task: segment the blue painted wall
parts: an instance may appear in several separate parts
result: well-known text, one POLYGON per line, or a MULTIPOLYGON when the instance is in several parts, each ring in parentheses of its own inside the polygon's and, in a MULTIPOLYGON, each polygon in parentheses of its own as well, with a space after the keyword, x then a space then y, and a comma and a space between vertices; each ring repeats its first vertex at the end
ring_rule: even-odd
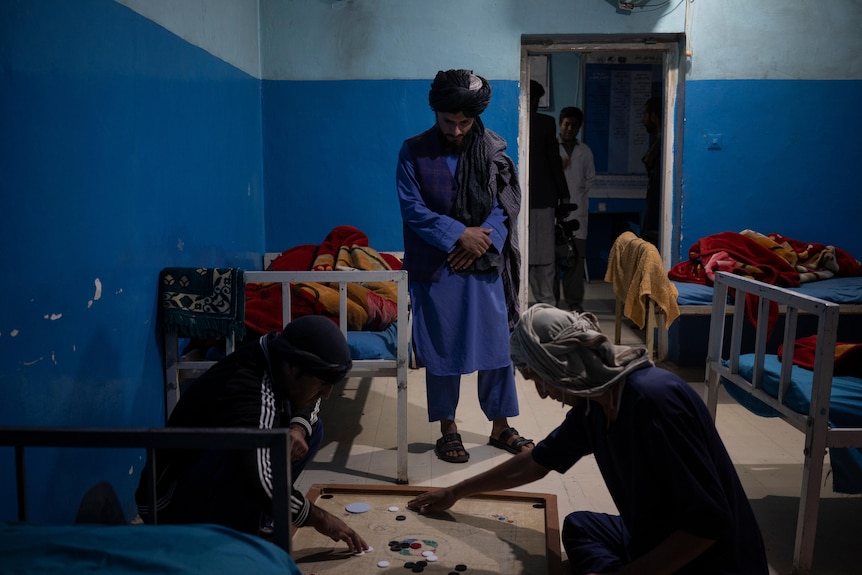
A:
POLYGON ((834 245, 849 250, 856 258, 862 258, 862 236, 858 231, 862 208, 862 173, 860 169, 858 136, 862 131, 862 116, 858 109, 862 96, 862 80, 699 80, 686 83, 683 185, 680 257, 685 258, 689 247, 701 236, 718 232, 751 229, 764 233, 778 232, 794 239, 834 245), (721 134, 721 150, 708 149, 707 134, 721 134))
MULTIPOLYGON (((328 231, 339 225, 353 225, 368 234, 370 245, 381 251, 403 251, 402 227, 395 189, 396 162, 402 141, 429 128, 435 120, 428 103, 429 80, 357 81, 263 81, 264 152, 266 200, 266 251, 282 251, 297 244, 320 243, 328 231)), ((492 81, 492 100, 482 117, 486 127, 505 137, 509 145, 507 152, 517 163, 518 82, 492 81)))
MULTIPOLYGON (((748 228, 837 245, 862 255, 862 237, 854 233, 862 192, 857 160, 862 59, 847 57, 861 48, 862 5, 857 2, 752 3, 748 0, 662 3, 626 16, 616 13, 610 0, 440 0, 434 3, 373 0, 236 0, 211 11, 204 5, 125 0, 148 13, 146 18, 111 0, 7 0, 0 3, 0 244, 4 273, 0 296, 0 425, 138 426, 162 423, 162 372, 155 322, 157 273, 163 266, 182 265, 258 267, 260 253, 318 241, 334 226, 347 223, 361 228, 379 250, 401 249, 401 226, 394 195, 395 163, 400 142, 432 124, 426 91, 437 69, 469 67, 490 79, 495 93, 484 123, 507 139, 513 159, 518 157, 520 43, 523 35, 688 33, 694 55, 684 62, 684 119, 677 142, 680 176, 678 257, 702 234, 748 228), (260 45, 249 49, 250 21, 260 12, 260 45), (723 150, 706 150, 705 133, 722 133, 723 150)), ((139 453, 43 450, 31 456, 31 509, 34 520, 71 520, 81 494, 93 483, 85 468, 114 483, 128 509, 142 461, 139 453)), ((15 517, 9 449, 0 452, 0 520, 15 517)))
MULTIPOLYGON (((77 426, 151 426, 163 424, 162 370, 155 321, 158 271, 171 265, 255 266, 263 249, 263 182, 261 153, 260 82, 110 0, 29 0, 0 3, 0 202, 0 247, 4 272, 0 284, 0 425, 77 426)), ((73 519, 81 494, 94 483, 93 475, 112 481, 129 509, 142 462, 138 452, 57 451, 33 450, 28 459, 31 518, 36 521, 73 519)), ((0 450, 0 520, 16 517, 11 449, 0 450)))

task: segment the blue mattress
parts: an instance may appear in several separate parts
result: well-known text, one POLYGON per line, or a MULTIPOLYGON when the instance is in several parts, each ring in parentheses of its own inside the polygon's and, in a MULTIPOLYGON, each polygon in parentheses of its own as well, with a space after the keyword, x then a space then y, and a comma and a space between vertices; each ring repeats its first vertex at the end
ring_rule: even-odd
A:
MULTIPOLYGON (((829 279, 805 283, 796 288, 789 288, 793 291, 821 299, 830 302, 841 304, 862 304, 862 277, 838 277, 829 279)), ((684 282, 672 281, 679 293, 677 302, 679 306, 688 305, 711 305, 713 288, 709 286, 684 282)))
POLYGON ((26 523, 0 523, 0 571, 5 575, 35 575, 63 573, 108 573, 115 575, 167 574, 172 573, 211 575, 216 574, 301 575, 292 558, 281 548, 260 538, 215 525, 108 526, 104 525, 37 525, 26 523))
MULTIPOLYGON (((834 376, 833 380, 830 407, 830 426, 840 428, 862 427, 862 379, 848 376, 834 376)), ((840 493, 862 494, 862 450, 855 448, 832 448, 830 452, 830 460, 833 471, 833 491, 840 493)), ((791 371, 791 384, 785 399, 785 405, 794 411, 808 415, 813 381, 813 372, 794 364, 791 371)), ((764 417, 777 417, 779 413, 761 401, 748 394, 729 381, 722 379, 723 384, 732 398, 751 412, 764 417)), ((764 363, 763 391, 776 398, 780 379, 781 363, 776 355, 766 355, 764 363)), ((754 354, 740 355, 739 374, 751 382, 754 366, 754 354)))
POLYGON ((397 322, 394 322, 383 331, 347 331, 347 340, 352 359, 356 360, 369 359, 384 359, 391 360, 397 358, 397 342, 398 332, 397 322))
MULTIPOLYGON (((397 322, 393 322, 386 329, 379 331, 347 331, 347 338, 348 346, 353 360, 372 359, 379 359, 392 360, 397 359, 398 328, 397 322)), ((206 361, 219 361, 225 357, 224 350, 214 345, 206 350, 205 357, 206 361)), ((179 347, 184 355, 188 347, 192 340, 185 338, 180 341, 179 347)))

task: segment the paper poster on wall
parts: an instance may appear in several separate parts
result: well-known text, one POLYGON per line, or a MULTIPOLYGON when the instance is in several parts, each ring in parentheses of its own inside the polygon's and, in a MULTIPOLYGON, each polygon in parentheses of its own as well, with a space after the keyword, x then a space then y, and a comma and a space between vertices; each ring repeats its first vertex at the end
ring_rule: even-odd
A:
POLYGON ((620 55, 606 54, 599 58, 592 58, 587 61, 585 79, 585 115, 584 140, 593 150, 599 189, 611 184, 620 188, 619 194, 626 197, 634 190, 645 192, 646 175, 641 159, 649 146, 649 136, 642 123, 642 111, 644 103, 654 94, 661 94, 662 65, 660 56, 631 54, 620 55))

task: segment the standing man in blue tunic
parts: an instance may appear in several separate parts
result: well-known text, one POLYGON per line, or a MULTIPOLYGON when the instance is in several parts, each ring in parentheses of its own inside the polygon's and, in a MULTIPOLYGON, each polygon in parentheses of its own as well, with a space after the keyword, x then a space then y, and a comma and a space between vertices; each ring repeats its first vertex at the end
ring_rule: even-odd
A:
POLYGON ((429 422, 439 421, 441 434, 434 451, 441 460, 458 464, 470 460, 457 428, 456 417, 462 374, 478 372, 478 395, 481 409, 492 423, 489 444, 516 454, 533 447, 532 441, 521 436, 507 421, 519 413, 517 394, 508 343, 509 334, 519 315, 518 294, 520 259, 516 222, 520 207, 520 189, 513 161, 505 154, 506 142, 498 135, 485 128, 479 116, 491 101, 490 83, 468 70, 439 71, 430 88, 429 103, 437 121, 430 129, 405 141, 400 151, 396 179, 404 236, 403 268, 409 272, 409 286, 413 315, 413 343, 418 366, 425 368, 429 422))
POLYGON ((443 511, 463 497, 482 492, 516 488, 545 477, 552 470, 563 473, 588 454, 593 454, 619 515, 576 510, 565 518, 561 538, 574 574, 767 575, 769 571, 762 536, 740 480, 702 399, 688 383, 667 370, 653 366, 644 349, 613 345, 599 329, 597 319, 592 313, 567 312, 545 304, 537 304, 526 311, 513 332, 511 343, 513 361, 525 378, 534 380, 538 395, 572 406, 564 421, 532 450, 445 489, 422 494, 408 502, 408 507, 424 514, 443 511))

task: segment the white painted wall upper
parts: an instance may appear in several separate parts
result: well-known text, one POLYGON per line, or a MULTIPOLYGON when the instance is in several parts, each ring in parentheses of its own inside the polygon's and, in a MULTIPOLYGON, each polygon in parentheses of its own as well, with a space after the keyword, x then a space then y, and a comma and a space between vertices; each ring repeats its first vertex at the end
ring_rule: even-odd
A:
POLYGON ((260 79, 259 30, 258 0, 115 0, 156 23, 193 45, 197 46, 254 77, 260 79))
POLYGON ((257 78, 285 80, 407 79, 432 77, 440 68, 473 68, 489 79, 518 80, 522 35, 577 35, 687 33, 692 54, 687 71, 687 79, 862 79, 862 0, 795 0, 791 1, 713 0, 656 0, 625 15, 616 9, 614 0, 363 0, 116 0, 183 38, 257 78))
POLYGON ((781 1, 725 0, 692 0, 690 7, 691 33, 689 39, 693 54, 687 79, 774 79, 839 80, 862 79, 862 59, 858 56, 862 48, 862 0, 803 0, 781 1))
POLYGON ((260 0, 263 78, 279 80, 410 79, 432 77, 439 69, 472 68, 488 79, 517 80, 519 75, 521 36, 525 34, 576 34, 671 33, 684 31, 685 0, 653 0, 656 5, 637 10, 630 14, 620 14, 615 0, 296 0, 260 0))

